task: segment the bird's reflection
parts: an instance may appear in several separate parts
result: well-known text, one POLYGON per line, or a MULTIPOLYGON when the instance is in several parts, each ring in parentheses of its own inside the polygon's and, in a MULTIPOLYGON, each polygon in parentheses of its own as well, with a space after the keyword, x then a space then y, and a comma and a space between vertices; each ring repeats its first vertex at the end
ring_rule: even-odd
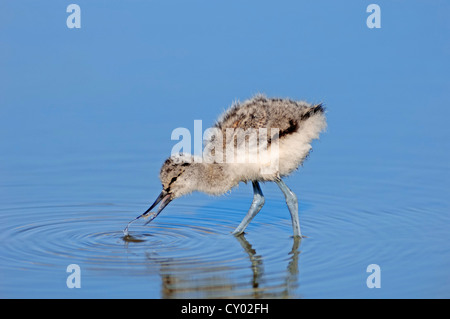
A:
POLYGON ((163 257, 154 252, 148 253, 146 257, 153 270, 156 263, 161 280, 161 298, 225 298, 229 297, 246 298, 288 298, 295 297, 295 289, 298 285, 298 272, 299 247, 302 239, 293 236, 291 249, 287 254, 290 258, 285 259, 277 257, 276 263, 287 262, 285 271, 278 271, 265 274, 264 263, 273 264, 274 260, 258 254, 243 233, 235 238, 248 256, 233 262, 210 261, 206 258, 184 258, 180 256, 171 258, 163 257), (245 261, 248 257, 249 262, 248 266, 251 270, 251 279, 241 270, 245 269, 245 261))
POLYGON ((293 237, 293 245, 289 253, 290 257, 285 274, 285 277, 282 283, 276 283, 277 289, 268 289, 262 285, 264 278, 263 257, 257 254, 255 250, 243 234, 236 237, 242 247, 248 255, 251 262, 251 267, 253 276, 252 283, 252 297, 256 298, 277 297, 288 298, 292 296, 292 288, 298 287, 298 265, 299 247, 301 239, 298 237, 293 237), (275 290, 278 291, 276 294, 275 290))

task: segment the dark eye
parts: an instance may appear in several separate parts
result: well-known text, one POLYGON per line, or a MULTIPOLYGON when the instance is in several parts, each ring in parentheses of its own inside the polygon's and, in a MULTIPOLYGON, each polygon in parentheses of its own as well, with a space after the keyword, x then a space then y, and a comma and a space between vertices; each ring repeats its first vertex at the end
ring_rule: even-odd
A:
POLYGON ((173 177, 169 183, 169 188, 171 184, 176 181, 176 180, 178 176, 174 177, 173 177))

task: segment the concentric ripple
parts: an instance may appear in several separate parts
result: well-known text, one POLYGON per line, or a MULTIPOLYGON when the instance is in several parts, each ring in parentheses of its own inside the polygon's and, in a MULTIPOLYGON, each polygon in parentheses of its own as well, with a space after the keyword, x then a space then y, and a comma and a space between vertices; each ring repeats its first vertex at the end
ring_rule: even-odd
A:
MULTIPOLYGON (((160 287, 159 294, 152 297, 176 298, 183 297, 210 297, 217 298, 234 296, 247 297, 293 297, 292 289, 297 285, 297 267, 290 264, 298 262, 298 244, 289 235, 289 227, 281 232, 275 220, 262 223, 255 221, 250 227, 250 235, 235 237, 230 234, 244 213, 204 207, 194 212, 191 207, 175 206, 146 227, 142 221, 137 222, 130 227, 130 236, 125 237, 121 231, 128 221, 122 216, 130 216, 123 211, 127 208, 106 204, 85 204, 85 205, 14 207, 8 208, 8 227, 2 228, 2 238, 4 266, 9 272, 26 271, 49 277, 51 286, 51 273, 57 270, 62 278, 66 266, 75 263, 85 270, 83 279, 88 277, 90 281, 119 276, 123 286, 125 278, 142 278, 143 282, 151 278, 154 287, 160 287), (259 242, 257 229, 272 232, 277 239, 272 246, 256 248, 249 242, 252 238, 259 242)), ((140 287, 133 283, 133 294, 148 290, 147 285, 140 287)))
POLYGON ((145 226, 145 220, 138 220, 130 226, 129 237, 124 237, 122 230, 145 206, 134 203, 78 203, 12 204, 2 206, 0 211, 1 279, 0 294, 7 292, 8 297, 80 297, 209 298, 258 298, 339 297, 345 289, 345 297, 357 297, 371 293, 365 285, 367 276, 366 267, 371 263, 379 264, 383 270, 384 282, 395 283, 395 288, 383 289, 384 296, 412 295, 419 296, 426 290, 431 293, 440 285, 441 278, 446 278, 446 268, 435 265, 448 265, 448 209, 445 203, 439 201, 435 189, 426 196, 417 195, 414 205, 410 204, 408 196, 400 197, 396 189, 407 185, 386 185, 390 191, 366 193, 364 182, 359 181, 359 187, 339 188, 340 194, 336 196, 337 186, 319 193, 304 189, 299 197, 299 205, 302 233, 308 237, 300 241, 292 239, 292 227, 285 201, 266 185, 266 204, 248 227, 245 235, 237 237, 230 235, 244 216, 251 199, 244 195, 230 198, 216 198, 208 202, 182 200, 175 202, 151 223, 145 226), (82 272, 82 288, 77 291, 66 287, 67 267, 71 264, 78 264, 82 272), (420 277, 413 275, 423 269, 434 269, 420 277), (416 288, 409 285, 412 280, 418 283, 416 288))

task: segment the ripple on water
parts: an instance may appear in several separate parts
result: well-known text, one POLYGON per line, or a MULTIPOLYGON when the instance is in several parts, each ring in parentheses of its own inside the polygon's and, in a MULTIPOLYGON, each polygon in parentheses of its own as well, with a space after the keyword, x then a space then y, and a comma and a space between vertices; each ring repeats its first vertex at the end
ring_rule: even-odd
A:
MULTIPOLYGON (((230 234, 245 213, 207 207, 201 212, 193 212, 191 207, 177 206, 148 225, 138 222, 132 225, 129 237, 124 237, 122 230, 128 221, 130 208, 107 205, 73 205, 17 208, 2 212, 7 215, 8 224, 3 226, 2 240, 4 249, 1 254, 6 262, 0 267, 39 271, 40 276, 51 275, 52 270, 75 262, 100 274, 125 274, 132 277, 139 276, 160 277, 161 297, 168 298, 191 297, 211 297, 218 298, 235 296, 246 297, 293 297, 293 288, 297 286, 297 267, 291 263, 298 263, 299 251, 290 234, 290 224, 286 229, 268 216, 260 222, 255 219, 249 227, 249 234, 236 238, 230 234), (269 240, 265 234, 267 231, 275 233, 269 240), (259 242, 258 247, 252 245, 251 241, 259 242)), ((135 291, 140 289, 134 285, 135 291)))
MULTIPOLYGON (((235 297, 250 298, 273 297, 278 298, 301 297, 304 291, 321 296, 325 286, 330 294, 336 296, 345 284, 355 283, 354 291, 364 283, 365 267, 372 262, 388 265, 395 263, 406 269, 412 259, 416 267, 425 268, 431 265, 427 258, 417 258, 417 247, 426 247, 425 253, 445 255, 449 253, 442 244, 443 238, 448 238, 445 219, 446 207, 436 203, 435 207, 390 205, 369 206, 361 200, 347 204, 341 197, 324 194, 307 193, 302 196, 309 201, 300 201, 300 217, 303 233, 308 237, 300 243, 291 237, 292 229, 288 211, 283 199, 266 201, 266 205, 249 226, 244 237, 235 237, 229 234, 240 222, 248 205, 248 197, 239 203, 224 207, 214 201, 214 206, 174 204, 149 225, 140 220, 130 226, 130 237, 124 238, 122 230, 138 210, 134 204, 115 205, 98 203, 78 205, 11 207, 0 212, 7 222, 0 225, 2 248, 0 270, 11 271, 15 269, 34 271, 51 281, 55 270, 74 262, 91 271, 90 279, 94 286, 99 277, 121 278, 122 295, 147 293, 149 284, 158 287, 152 297, 175 298, 218 298, 235 297), (425 246, 422 242, 434 244, 425 246)), ((396 282, 409 282, 409 272, 396 274, 396 282)))

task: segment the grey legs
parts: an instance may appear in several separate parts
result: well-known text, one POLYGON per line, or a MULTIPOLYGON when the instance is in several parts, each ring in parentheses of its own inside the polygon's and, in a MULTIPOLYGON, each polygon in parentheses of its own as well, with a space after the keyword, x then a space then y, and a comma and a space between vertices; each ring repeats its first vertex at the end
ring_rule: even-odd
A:
MULTIPOLYGON (((249 210, 247 214, 238 227, 233 231, 232 235, 239 235, 243 233, 245 229, 251 221, 261 209, 263 207, 265 200, 258 182, 256 181, 252 181, 254 196, 253 201, 249 210)), ((296 195, 294 194, 282 180, 278 178, 275 181, 285 196, 286 202, 290 212, 291 216, 292 223, 294 235, 296 237, 301 237, 300 225, 299 221, 298 212, 298 203, 296 195)))
POLYGON ((294 234, 294 236, 298 236, 301 237, 300 225, 298 215, 298 203, 296 195, 294 194, 282 180, 278 178, 275 181, 285 196, 287 205, 289 209, 291 216, 292 223, 294 234))
POLYGON ((249 210, 247 214, 238 227, 234 230, 232 234, 234 235, 238 235, 244 232, 245 229, 251 221, 261 209, 263 207, 265 200, 259 184, 257 181, 252 181, 254 196, 253 201, 249 210))

